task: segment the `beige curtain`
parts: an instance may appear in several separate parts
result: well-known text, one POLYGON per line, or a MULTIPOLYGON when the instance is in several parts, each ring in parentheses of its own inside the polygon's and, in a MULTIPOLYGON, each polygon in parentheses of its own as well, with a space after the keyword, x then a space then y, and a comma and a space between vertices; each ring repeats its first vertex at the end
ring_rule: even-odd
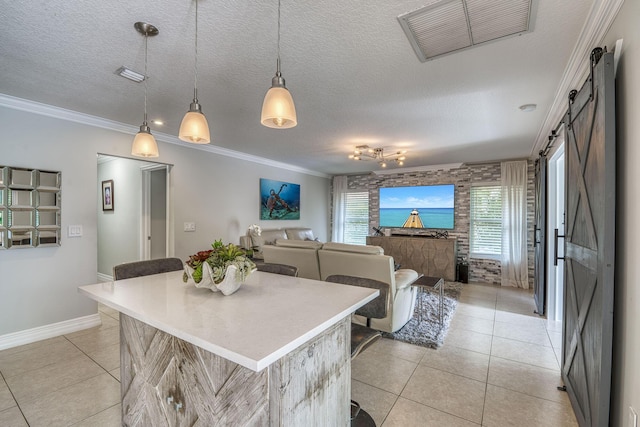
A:
POLYGON ((523 161, 501 162, 502 212, 502 251, 501 264, 502 278, 501 282, 502 286, 511 286, 529 289, 528 275, 527 230, 527 160, 523 161))
POLYGON ((333 181, 333 210, 332 233, 331 242, 344 242, 344 225, 346 212, 345 211, 345 194, 348 189, 348 185, 347 176, 334 176, 333 181))

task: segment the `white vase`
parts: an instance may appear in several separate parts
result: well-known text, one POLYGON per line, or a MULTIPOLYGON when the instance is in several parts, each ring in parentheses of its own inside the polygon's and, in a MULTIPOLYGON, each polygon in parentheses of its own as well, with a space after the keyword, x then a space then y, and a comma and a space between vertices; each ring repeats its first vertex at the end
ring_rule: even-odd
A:
POLYGON ((218 292, 215 282, 213 278, 213 271, 211 266, 207 262, 203 262, 202 267, 202 279, 200 283, 195 286, 201 288, 205 288, 209 289, 214 292, 218 292))
POLYGON ((187 274, 189 280, 187 281, 192 281, 196 288, 206 288, 211 290, 214 292, 218 291, 212 278, 212 274, 210 266, 205 262, 203 264, 201 281, 198 283, 193 279, 193 275, 194 269, 189 266, 185 263, 184 270, 187 274))
MULTIPOLYGON (((209 264, 205 262, 202 266, 202 280, 197 284, 193 278, 193 268, 185 264, 184 269, 187 274, 189 281, 193 281, 194 285, 198 288, 205 288, 210 290, 213 292, 222 292, 225 296, 230 295, 237 291, 242 284, 242 281, 237 280, 236 276, 237 271, 237 267, 233 265, 228 266, 223 279, 220 283, 216 284, 213 279, 213 271, 209 264)), ((252 273, 255 269, 251 271, 252 273)))
POLYGON ((216 285, 217 290, 221 291, 225 296, 230 295, 237 291, 242 284, 242 282, 238 281, 236 278, 237 267, 234 265, 229 265, 226 270, 225 275, 222 281, 216 285))

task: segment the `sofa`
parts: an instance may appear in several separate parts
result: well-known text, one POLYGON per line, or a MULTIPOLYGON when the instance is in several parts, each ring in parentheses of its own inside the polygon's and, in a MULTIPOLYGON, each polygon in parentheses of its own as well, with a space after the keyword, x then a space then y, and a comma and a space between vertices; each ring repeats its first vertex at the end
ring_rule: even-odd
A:
POLYGON ((240 237, 240 246, 245 249, 254 251, 254 258, 259 259, 264 259, 263 249, 267 245, 275 245, 277 240, 317 241, 311 228, 296 227, 298 228, 268 229, 263 229, 260 235, 248 234, 240 237))
POLYGON ((262 249, 264 262, 268 263, 283 264, 294 266, 298 269, 298 277, 321 280, 318 256, 318 250, 323 247, 323 243, 313 240, 285 239, 277 239, 274 245, 264 245, 262 249))
MULTIPOLYGON (((318 257, 321 277, 322 281, 333 275, 344 275, 374 279, 389 284, 391 299, 391 308, 385 318, 379 319, 371 319, 370 327, 381 331, 394 332, 403 327, 413 316, 417 293, 417 289, 411 286, 419 276, 416 271, 408 269, 400 269, 395 271, 393 258, 384 254, 383 248, 376 246, 368 246, 337 243, 326 243, 318 251, 318 257)), ((353 322, 365 325, 367 320, 361 316, 353 315, 353 322)))
MULTIPOLYGON (((290 265, 298 268, 298 277, 325 281, 331 275, 342 275, 374 279, 390 285, 391 305, 387 317, 380 319, 371 319, 371 328, 392 333, 403 327, 412 318, 416 301, 417 289, 411 286, 419 276, 416 271, 409 269, 400 269, 395 271, 393 258, 384 254, 384 250, 379 246, 346 244, 329 242, 324 244, 316 240, 310 228, 289 228, 285 229, 267 229, 262 231, 260 236, 251 235, 241 236, 240 245, 247 249, 254 248, 254 257, 269 263, 290 265)), ((353 322, 365 325, 367 320, 361 316, 353 315, 353 322)))

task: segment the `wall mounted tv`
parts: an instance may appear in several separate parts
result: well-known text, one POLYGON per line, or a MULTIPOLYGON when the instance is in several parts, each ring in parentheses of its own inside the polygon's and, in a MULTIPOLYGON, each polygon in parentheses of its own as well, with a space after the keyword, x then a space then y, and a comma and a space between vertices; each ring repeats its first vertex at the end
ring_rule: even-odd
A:
POLYGON ((379 227, 410 228, 447 229, 454 229, 454 195, 455 187, 452 183, 444 185, 415 186, 405 187, 388 187, 379 189, 379 227))

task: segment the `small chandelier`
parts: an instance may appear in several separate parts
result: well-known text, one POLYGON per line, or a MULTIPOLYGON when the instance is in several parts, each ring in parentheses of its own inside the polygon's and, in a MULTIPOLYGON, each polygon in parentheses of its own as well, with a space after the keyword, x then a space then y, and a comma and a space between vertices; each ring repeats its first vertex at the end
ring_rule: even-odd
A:
POLYGON ((153 25, 143 22, 136 22, 134 25, 135 29, 145 37, 145 60, 144 83, 144 89, 145 93, 144 100, 144 119, 139 131, 136 135, 133 142, 131 154, 134 156, 143 157, 158 157, 159 155, 158 147, 155 139, 151 133, 147 121, 147 82, 148 78, 147 69, 147 57, 148 49, 147 44, 149 36, 154 36, 159 33, 158 29, 153 25))
POLYGON ((285 85, 285 81, 281 74, 280 65, 280 0, 278 0, 278 28, 277 51, 277 70, 275 75, 272 80, 272 86, 266 94, 263 103, 261 118, 261 123, 267 127, 281 129, 291 128, 297 126, 297 117, 293 100, 291 95, 285 85))
POLYGON ((195 40, 194 93, 194 98, 189 110, 185 115, 181 123, 179 131, 179 139, 188 142, 196 144, 206 144, 210 143, 210 134, 207 120, 203 113, 197 98, 197 70, 198 48, 198 0, 195 0, 195 40))
POLYGON ((389 162, 394 162, 399 166, 403 166, 404 164, 406 150, 398 151, 390 155, 384 155, 384 148, 372 148, 367 145, 358 145, 353 153, 349 155, 349 159, 358 160, 375 160, 382 168, 386 168, 389 162))

